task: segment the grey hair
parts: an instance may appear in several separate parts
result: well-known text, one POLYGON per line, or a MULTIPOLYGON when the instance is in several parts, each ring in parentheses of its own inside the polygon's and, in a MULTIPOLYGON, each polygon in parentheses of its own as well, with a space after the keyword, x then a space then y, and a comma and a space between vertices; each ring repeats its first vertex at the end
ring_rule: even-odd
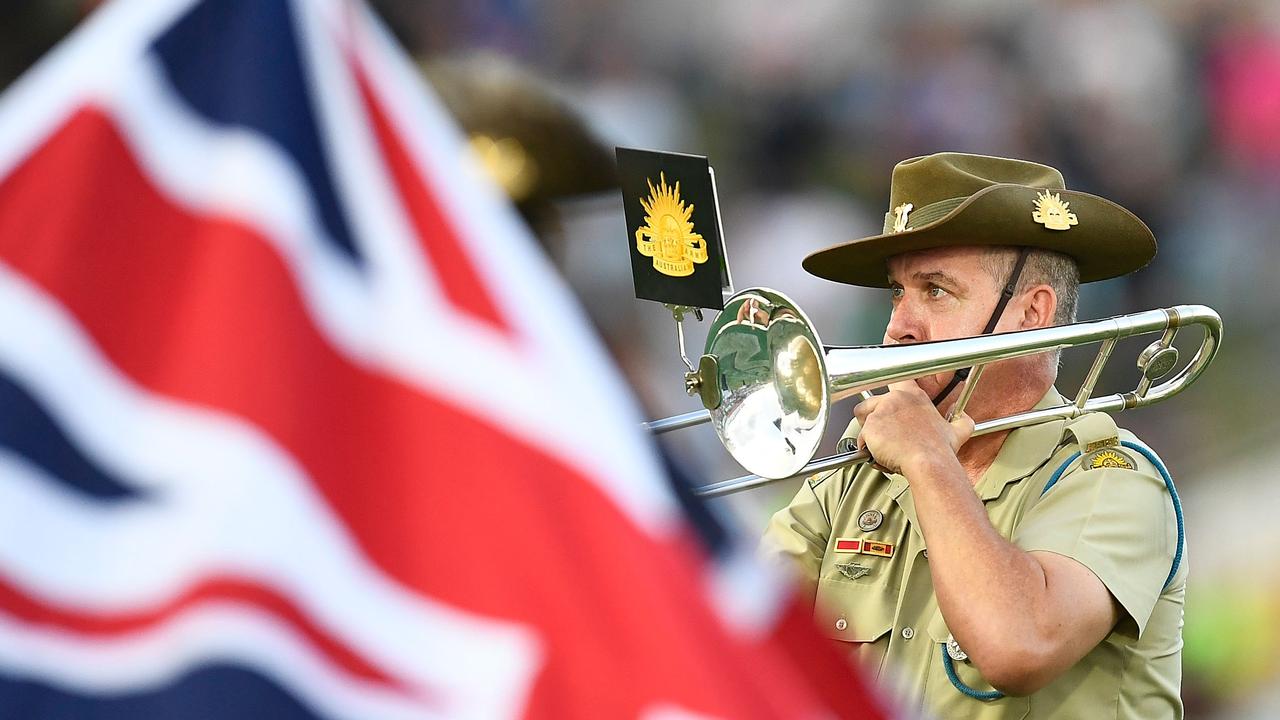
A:
MULTIPOLYGON (((1067 255, 1053 251, 1031 248, 1015 292, 1020 293, 1039 284, 1049 285, 1055 291, 1057 302, 1054 318, 1055 325, 1066 325, 1076 322, 1079 288, 1079 273, 1077 263, 1067 255)), ((1016 261, 1017 249, 1009 247, 989 247, 981 260, 982 266, 1000 286, 1007 282, 1016 261)))

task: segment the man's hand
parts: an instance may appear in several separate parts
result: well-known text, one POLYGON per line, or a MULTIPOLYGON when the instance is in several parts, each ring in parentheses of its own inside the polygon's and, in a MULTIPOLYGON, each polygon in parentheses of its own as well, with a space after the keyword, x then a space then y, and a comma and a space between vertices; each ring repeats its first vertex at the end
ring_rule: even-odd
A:
POLYGON ((929 396, 912 381, 893 384, 889 393, 859 403, 854 412, 863 426, 859 439, 872 453, 878 464, 909 477, 921 530, 931 551, 929 566, 938 603, 951 632, 989 683, 1010 694, 1029 694, 1045 686, 1100 643, 1118 620, 1121 610, 1101 580, 1076 560, 1048 552, 1026 553, 996 532, 955 455, 975 429, 971 419, 963 415, 948 423, 932 405, 929 396))
POLYGON ((974 429, 974 422, 966 415, 962 414, 949 423, 940 415, 928 396, 914 381, 905 381, 891 385, 890 392, 864 401, 855 407, 854 414, 861 424, 859 443, 869 449, 877 463, 892 472, 910 475, 912 470, 941 457, 954 457, 959 448, 968 440, 974 429))

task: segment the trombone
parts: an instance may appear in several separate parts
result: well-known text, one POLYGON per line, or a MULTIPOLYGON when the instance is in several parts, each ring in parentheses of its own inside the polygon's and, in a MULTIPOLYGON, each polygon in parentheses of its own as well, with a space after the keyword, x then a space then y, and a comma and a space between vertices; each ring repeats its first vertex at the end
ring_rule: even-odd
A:
POLYGON ((1058 406, 1019 413, 977 423, 974 436, 1075 417, 1088 412, 1116 412, 1153 404, 1178 394, 1198 378, 1215 356, 1222 336, 1222 322, 1217 312, 1203 305, 1181 305, 1063 326, 914 344, 843 347, 824 347, 810 321, 800 308, 782 293, 766 288, 750 288, 733 295, 713 321, 698 366, 686 374, 686 391, 700 397, 705 409, 644 423, 647 429, 658 434, 710 422, 727 451, 751 474, 699 487, 694 494, 712 498, 777 481, 826 471, 869 460, 868 452, 847 447, 833 455, 813 460, 824 434, 834 402, 896 382, 966 368, 973 369, 951 413, 961 413, 977 385, 983 367, 988 363, 1100 342, 1098 353, 1074 400, 1058 406), (1140 377, 1133 391, 1093 397, 1094 388, 1117 342, 1125 337, 1161 333, 1136 359, 1140 377), (1204 337, 1193 357, 1176 374, 1160 383, 1179 365, 1179 350, 1171 344, 1179 328, 1198 324, 1204 337))

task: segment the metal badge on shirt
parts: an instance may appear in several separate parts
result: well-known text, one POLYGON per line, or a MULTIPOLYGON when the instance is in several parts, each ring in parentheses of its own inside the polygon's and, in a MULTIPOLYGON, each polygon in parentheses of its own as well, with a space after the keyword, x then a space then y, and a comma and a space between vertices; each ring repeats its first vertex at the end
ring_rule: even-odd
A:
POLYGON ((883 521, 883 513, 877 510, 866 510, 859 515, 858 522, 859 528, 865 532, 870 532, 880 527, 883 521))
POLYGON ((856 580, 872 572, 870 567, 853 562, 835 564, 836 569, 844 576, 850 580, 856 580))

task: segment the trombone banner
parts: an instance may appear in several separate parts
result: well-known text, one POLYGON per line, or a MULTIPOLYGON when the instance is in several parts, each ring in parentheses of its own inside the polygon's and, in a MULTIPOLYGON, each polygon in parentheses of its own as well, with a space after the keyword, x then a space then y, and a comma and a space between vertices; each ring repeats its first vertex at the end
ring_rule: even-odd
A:
POLYGON ((616 148, 627 229, 627 241, 636 297, 673 305, 723 310, 726 293, 732 291, 720 224, 713 172, 706 157, 648 150, 616 148))

